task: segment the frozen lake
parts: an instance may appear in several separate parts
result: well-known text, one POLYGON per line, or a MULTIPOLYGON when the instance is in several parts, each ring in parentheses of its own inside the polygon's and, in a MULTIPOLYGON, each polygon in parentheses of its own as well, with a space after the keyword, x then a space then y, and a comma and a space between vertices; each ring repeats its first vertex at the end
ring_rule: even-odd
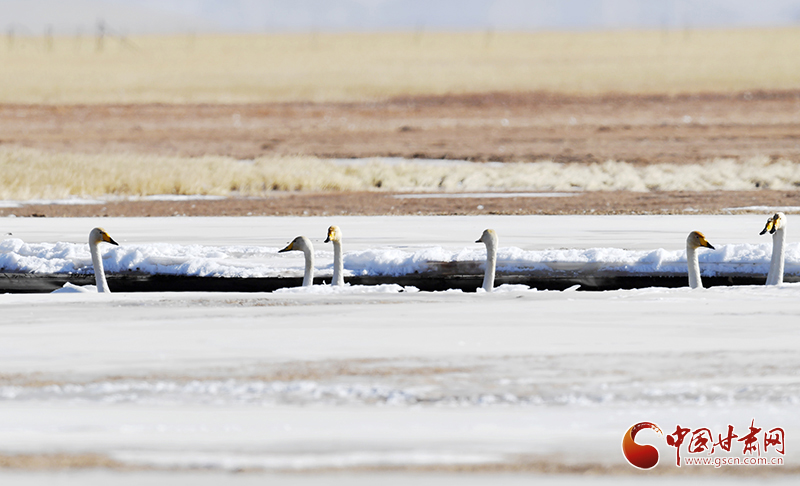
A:
MULTIPOLYGON (((634 422, 655 421, 670 435, 677 425, 722 432, 729 423, 743 436, 752 420, 765 428, 782 427, 789 438, 800 432, 800 331, 800 284, 768 288, 757 286, 705 289, 653 289, 590 293, 510 290, 487 295, 455 292, 384 292, 354 287, 335 292, 223 294, 207 293, 0 295, 3 319, 0 328, 0 458, 62 455, 68 463, 107 464, 107 472, 71 474, 77 484, 145 476, 151 467, 159 479, 192 478, 197 468, 216 474, 247 469, 257 476, 299 470, 311 476, 285 476, 293 481, 343 479, 357 485, 362 471, 393 471, 410 479, 467 481, 462 471, 499 472, 509 477, 542 480, 534 474, 561 472, 543 479, 561 484, 588 470, 600 484, 632 471, 619 450, 623 434, 634 422)), ((496 228, 503 245, 527 251, 600 248, 681 251, 688 231, 701 229, 714 245, 770 245, 757 237, 767 216, 656 216, 655 217, 419 217, 106 219, 99 222, 124 246, 165 244, 280 248, 298 234, 323 236, 328 224, 339 224, 345 233, 345 251, 398 250, 440 246, 447 251, 480 250, 474 242, 484 227, 496 228)), ((0 229, 27 243, 82 242, 98 220, 3 219, 0 229)), ((751 479, 796 480, 798 457, 789 440, 784 468, 759 467, 751 479)), ((661 450, 660 473, 688 472, 674 467, 675 451, 657 436, 641 437, 661 450)), ((0 476, 22 481, 48 480, 47 472, 0 472, 0 476)), ((255 476, 223 476, 245 482, 255 476)))

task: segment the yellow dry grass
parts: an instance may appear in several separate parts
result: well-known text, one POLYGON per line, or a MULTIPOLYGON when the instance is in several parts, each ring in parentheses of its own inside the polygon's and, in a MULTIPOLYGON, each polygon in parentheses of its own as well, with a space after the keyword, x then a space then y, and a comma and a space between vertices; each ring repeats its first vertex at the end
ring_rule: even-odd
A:
POLYGON ((332 174, 321 174, 315 170, 318 159, 307 157, 261 158, 255 161, 238 161, 230 157, 214 156, 187 158, 120 153, 99 154, 51 153, 32 149, 0 148, 0 200, 56 199, 74 196, 140 196, 166 194, 183 195, 260 195, 272 190, 347 190, 351 185, 332 174))
POLYGON ((249 161, 217 156, 186 158, 119 153, 105 154, 49 153, 31 149, 0 148, 0 200, 56 199, 74 197, 173 195, 263 196, 273 191, 436 191, 459 192, 502 191, 660 191, 754 190, 760 188, 791 190, 800 185, 800 163, 759 157, 746 160, 720 159, 692 165, 659 164, 641 167, 624 162, 609 161, 599 164, 565 164, 549 161, 494 164, 468 163, 446 163, 434 164, 417 161, 395 162, 378 159, 347 163, 308 157, 264 157, 249 161))
POLYGON ((320 101, 367 100, 399 95, 531 90, 591 94, 607 92, 665 93, 800 88, 800 28, 749 30, 653 31, 570 33, 414 33, 132 37, 126 42, 107 38, 100 49, 95 38, 17 38, 0 46, 0 103, 44 103, 249 102, 299 100, 320 101))

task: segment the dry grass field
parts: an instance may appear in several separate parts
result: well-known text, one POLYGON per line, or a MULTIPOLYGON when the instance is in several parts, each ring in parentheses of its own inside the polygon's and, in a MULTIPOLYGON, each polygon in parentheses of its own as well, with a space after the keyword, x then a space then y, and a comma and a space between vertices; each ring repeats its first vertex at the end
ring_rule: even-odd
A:
POLYGON ((195 36, 111 38, 9 38, 0 49, 0 103, 50 104, 103 103, 240 103, 286 101, 367 101, 396 96, 470 93, 541 91, 592 95, 602 93, 688 93, 794 89, 800 85, 800 29, 748 30, 652 31, 570 33, 430 33, 195 36))
POLYGON ((0 146, 0 199, 12 200, 51 199, 78 197, 177 195, 203 195, 264 197, 275 191, 397 192, 566 191, 627 191, 640 192, 663 191, 748 191, 762 187, 780 191, 795 190, 800 184, 800 165, 787 160, 771 160, 765 157, 745 160, 719 159, 705 163, 686 165, 662 164, 640 165, 610 160, 600 164, 563 164, 550 161, 482 164, 460 162, 434 163, 426 161, 396 161, 380 159, 351 162, 325 160, 312 157, 262 157, 251 160, 237 160, 230 157, 210 156, 195 158, 122 153, 98 154, 49 153, 33 149, 5 149, 0 146))

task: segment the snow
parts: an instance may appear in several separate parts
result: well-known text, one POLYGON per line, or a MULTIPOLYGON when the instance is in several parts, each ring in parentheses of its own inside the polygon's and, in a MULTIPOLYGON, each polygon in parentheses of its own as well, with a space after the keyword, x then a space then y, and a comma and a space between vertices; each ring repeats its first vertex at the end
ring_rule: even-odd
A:
POLYGON ((26 205, 90 205, 103 204, 104 200, 82 198, 76 197, 70 197, 72 198, 48 200, 38 199, 30 199, 22 201, 6 200, 0 200, 0 208, 20 208, 26 205))
MULTIPOLYGON (((401 217, 388 219, 363 217, 310 218, 262 218, 146 219, 114 220, 115 227, 105 227, 122 246, 103 248, 106 272, 134 271, 153 274, 217 277, 260 277, 301 276, 304 266, 301 252, 278 253, 279 249, 299 233, 310 237, 315 245, 316 275, 332 274, 332 249, 323 242, 326 227, 336 221, 344 231, 346 275, 397 276, 433 271, 437 262, 484 262, 484 245, 473 243, 485 227, 494 227, 499 233, 498 273, 553 273, 582 268, 597 268, 620 273, 651 274, 684 274, 686 270, 685 234, 701 227, 716 249, 700 251, 702 275, 767 275, 771 253, 771 238, 758 236, 764 217, 751 216, 711 216, 671 217, 603 216, 583 217, 545 216, 503 217, 448 217, 448 231, 439 228, 444 217, 401 217), (185 234, 184 226, 209 226, 208 234, 185 234), (615 242, 607 235, 622 236, 615 242), (666 227, 659 227, 659 222, 668 222, 666 227), (247 227, 237 234, 235 228, 247 227)), ((23 219, 9 219, 5 225, 15 237, 0 241, 0 269, 7 272, 54 273, 93 273, 86 237, 76 234, 76 228, 90 229, 99 221, 71 220, 72 226, 46 236, 35 232, 46 225, 23 219)), ((786 274, 800 274, 800 244, 789 241, 786 252, 786 274)))
MULTIPOLYGON (((634 423, 648 419, 671 432, 677 424, 720 431, 729 424, 744 431, 753 419, 758 427, 784 427, 788 438, 800 434, 800 392, 797 317, 800 312, 800 285, 720 287, 702 290, 656 288, 606 292, 538 292, 507 285, 493 293, 421 292, 398 286, 291 289, 270 293, 0 294, 0 370, 0 455, 27 453, 101 454, 130 467, 176 468, 156 474, 191 477, 190 467, 220 472, 252 468, 268 472, 303 471, 304 475, 281 477, 329 482, 372 467, 493 468, 502 465, 536 471, 538 461, 577 467, 599 465, 624 474, 629 468, 620 454, 621 435, 634 423)), ((372 257, 404 262, 408 254, 433 251, 468 259, 482 252, 474 241, 485 227, 495 227, 509 256, 593 258, 641 252, 651 265, 679 256, 687 233, 698 228, 732 257, 763 247, 757 234, 763 226, 762 215, 727 216, 517 217, 229 218, 103 219, 101 224, 125 247, 170 249, 209 255, 218 250, 220 261, 273 260, 272 251, 302 232, 322 239, 329 224, 342 226, 346 250, 363 257, 352 261, 351 271, 372 257)), ((20 254, 25 245, 53 244, 47 254, 81 265, 78 244, 98 221, 15 218, 2 223, 25 243, 4 243, 20 254)), ((653 439, 661 454, 660 473, 674 474, 674 449, 653 439)), ((104 478, 74 474, 80 484, 102 484, 104 478)), ((795 465, 800 454, 789 446, 785 463, 795 465)), ((702 476, 704 483, 729 479, 702 476)), ((223 476, 244 482, 249 475, 223 476)), ((445 478, 468 481, 468 475, 445 478)))
POLYGON ((320 295, 343 294, 389 293, 393 293, 406 292, 410 293, 420 291, 416 287, 410 286, 402 286, 395 284, 386 284, 369 286, 344 284, 344 286, 315 285, 310 287, 300 287, 282 288, 275 291, 275 293, 284 294, 311 294, 320 295))
POLYGON ((172 202, 193 201, 210 201, 227 199, 223 196, 205 195, 181 195, 165 194, 163 195, 156 195, 123 197, 108 195, 101 198, 93 198, 73 197, 62 199, 38 199, 14 200, 0 200, 0 208, 19 208, 29 205, 95 205, 104 204, 110 201, 168 201, 172 202))
POLYGON ((773 214, 776 212, 795 213, 800 212, 800 206, 745 206, 743 207, 736 207, 724 208, 723 211, 757 211, 769 214, 773 214))
POLYGON ((53 291, 52 293, 97 293, 97 287, 94 285, 89 285, 81 286, 75 285, 67 281, 62 287, 53 291))

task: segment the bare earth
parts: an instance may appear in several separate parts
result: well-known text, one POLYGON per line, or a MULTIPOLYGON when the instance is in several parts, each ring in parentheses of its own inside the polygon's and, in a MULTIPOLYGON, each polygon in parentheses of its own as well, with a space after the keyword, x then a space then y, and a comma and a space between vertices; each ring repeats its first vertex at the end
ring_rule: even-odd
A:
POLYGON ((670 192, 648 193, 624 192, 598 192, 580 193, 570 197, 446 198, 401 199, 387 193, 367 193, 281 194, 274 197, 259 199, 236 198, 212 201, 158 201, 114 202, 86 205, 27 205, 16 208, 0 208, 0 216, 81 217, 160 216, 261 216, 385 215, 545 214, 656 214, 729 212, 727 208, 750 206, 800 206, 800 192, 762 190, 745 192, 670 192))
MULTIPOLYGON (((586 97, 530 93, 400 98, 370 103, 284 103, 229 105, 0 105, 0 141, 1 145, 32 147, 54 152, 112 153, 121 152, 191 156, 211 154, 247 158, 269 155, 310 155, 339 158, 379 156, 484 161, 553 161, 583 163, 622 160, 638 164, 700 162, 719 157, 746 159, 758 155, 800 161, 800 91, 672 96, 616 95, 586 97)), ((681 193, 586 193, 563 198, 398 199, 387 193, 277 194, 273 198, 177 202, 118 202, 101 205, 71 206, 42 205, 0 209, 0 215, 85 216, 392 214, 547 214, 716 211, 739 206, 800 206, 800 192, 756 190, 748 192, 681 193)))

